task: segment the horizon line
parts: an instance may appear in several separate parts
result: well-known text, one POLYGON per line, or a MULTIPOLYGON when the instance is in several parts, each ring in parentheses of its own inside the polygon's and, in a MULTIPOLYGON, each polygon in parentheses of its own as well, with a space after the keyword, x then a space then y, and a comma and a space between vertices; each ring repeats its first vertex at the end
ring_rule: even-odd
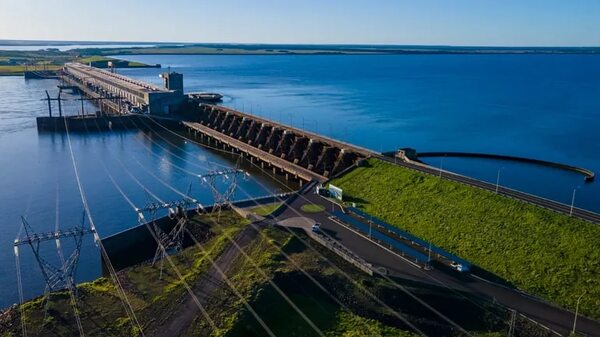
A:
POLYGON ((9 45, 19 45, 17 44, 1 44, 5 42, 26 42, 30 46, 36 46, 38 42, 55 43, 61 45, 80 43, 87 44, 146 44, 160 44, 207 45, 245 45, 249 46, 258 45, 278 45, 301 46, 372 46, 395 47, 438 47, 461 48, 600 48, 600 45, 530 45, 483 45, 441 44, 410 44, 388 43, 309 43, 301 42, 297 43, 283 42, 280 43, 276 42, 201 42, 167 41, 142 41, 120 40, 75 40, 23 39, 0 39, 0 45, 6 46, 9 45))

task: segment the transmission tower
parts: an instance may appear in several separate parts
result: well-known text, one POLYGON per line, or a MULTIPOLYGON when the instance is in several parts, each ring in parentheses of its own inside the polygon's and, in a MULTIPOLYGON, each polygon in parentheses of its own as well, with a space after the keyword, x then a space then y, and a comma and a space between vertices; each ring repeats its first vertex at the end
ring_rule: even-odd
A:
POLYGON ((214 170, 202 175, 198 175, 202 182, 208 185, 213 195, 214 204, 210 214, 217 214, 217 222, 219 224, 222 208, 229 205, 235 194, 237 187, 239 176, 246 177, 250 175, 247 172, 239 168, 239 164, 235 166, 237 167, 223 170, 214 170), (218 186, 219 178, 222 178, 222 181, 227 183, 227 186, 224 192, 220 191, 218 186))
POLYGON ((80 255, 83 236, 94 232, 93 230, 84 228, 85 216, 85 211, 79 226, 64 230, 58 230, 50 232, 39 233, 35 233, 24 217, 21 217, 22 224, 26 234, 25 237, 15 239, 14 244, 15 253, 18 257, 19 246, 27 244, 31 247, 46 284, 46 291, 52 292, 64 289, 68 289, 76 292, 75 274, 80 255), (54 240, 59 256, 62 256, 62 251, 60 239, 69 237, 74 238, 75 247, 69 257, 59 266, 54 265, 43 258, 40 249, 41 243, 48 241, 54 240))
POLYGON ((174 252, 181 251, 183 247, 184 234, 188 220, 188 209, 195 207, 199 214, 204 208, 198 201, 190 197, 191 189, 191 182, 186 195, 183 199, 167 202, 148 202, 145 207, 137 209, 139 217, 139 221, 143 223, 144 217, 144 213, 149 213, 153 230, 159 242, 152 263, 153 267, 160 259, 160 279, 162 279, 163 264, 163 260, 169 252, 174 252), (177 221, 174 227, 167 233, 160 228, 156 222, 156 213, 160 210, 167 210, 169 218, 177 221))

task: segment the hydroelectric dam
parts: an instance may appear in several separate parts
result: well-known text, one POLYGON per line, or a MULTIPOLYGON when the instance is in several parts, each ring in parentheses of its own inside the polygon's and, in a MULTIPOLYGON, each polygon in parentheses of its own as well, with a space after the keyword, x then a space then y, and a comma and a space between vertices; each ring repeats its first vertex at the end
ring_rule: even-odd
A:
POLYGON ((59 75, 63 88, 73 88, 81 93, 81 100, 88 100, 96 104, 101 110, 93 114, 85 114, 82 107, 82 113, 75 116, 52 115, 50 100, 58 100, 60 110, 60 97, 52 99, 48 95, 49 117, 38 117, 38 130, 63 131, 67 126, 71 131, 84 130, 101 130, 117 128, 147 128, 153 125, 185 133, 187 137, 218 151, 240 155, 255 165, 271 170, 274 174, 302 185, 311 181, 324 182, 362 163, 366 158, 375 157, 403 167, 483 189, 600 224, 600 215, 596 213, 494 184, 446 171, 412 160, 401 151, 384 154, 294 127, 222 106, 204 102, 191 95, 184 95, 183 75, 175 72, 162 73, 163 87, 127 77, 113 72, 75 63, 67 63, 59 75))

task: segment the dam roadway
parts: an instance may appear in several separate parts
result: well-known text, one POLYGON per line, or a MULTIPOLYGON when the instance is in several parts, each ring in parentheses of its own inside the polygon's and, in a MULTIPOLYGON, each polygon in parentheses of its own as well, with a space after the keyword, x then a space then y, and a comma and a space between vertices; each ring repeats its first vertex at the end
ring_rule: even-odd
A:
MULTIPOLYGON (((447 288, 451 291, 467 292, 478 296, 482 296, 514 310, 523 315, 564 336, 569 334, 573 326, 574 313, 558 307, 545 301, 512 288, 507 287, 488 281, 476 276, 459 274, 457 271, 440 269, 426 270, 418 267, 366 238, 330 219, 332 209, 340 209, 339 205, 314 193, 310 190, 305 190, 300 196, 291 200, 276 218, 278 222, 303 216, 321 224, 322 230, 356 254, 377 267, 383 267, 387 269, 390 276, 394 278, 405 279, 447 288), (325 207, 325 212, 308 214, 301 211, 301 206, 307 203, 315 203, 325 207)), ((577 332, 590 336, 600 336, 600 322, 579 315, 577 319, 577 332)))
MULTIPOLYGON (((366 158, 375 157, 411 169, 491 191, 496 191, 496 185, 434 168, 426 165, 386 157, 378 153, 271 121, 223 107, 203 104, 199 108, 199 121, 181 121, 182 128, 190 133, 222 146, 223 150, 243 154, 252 160, 256 160, 278 172, 304 182, 313 181, 323 182, 357 165, 366 158)), ((330 220, 324 215, 312 215, 323 224, 323 228, 333 231, 337 239, 353 251, 372 263, 383 266, 400 276, 431 283, 441 282, 452 289, 465 290, 491 297, 561 333, 567 333, 572 324, 574 314, 517 291, 471 277, 466 281, 437 270, 426 273, 386 250, 379 248, 367 239, 348 230, 330 220)), ((498 193, 556 211, 569 214, 570 206, 561 203, 499 186, 498 193)), ((581 317, 578 324, 580 330, 588 335, 597 336, 600 329, 600 323, 581 317)), ((576 208, 572 210, 574 216, 600 224, 600 216, 595 213, 576 208)), ((299 197, 279 219, 283 219, 298 215, 293 210, 300 210, 299 197)), ((173 115, 154 113, 137 115, 157 120, 166 119, 173 121, 177 119, 173 115)), ((328 209, 336 206, 310 193, 304 194, 305 198, 324 205, 328 209)), ((165 109, 151 109, 151 111, 165 111, 165 109)))
MULTIPOLYGON (((198 107, 199 120, 192 122, 182 121, 183 127, 205 136, 227 146, 230 150, 243 153, 253 160, 261 161, 274 169, 301 183, 313 180, 324 181, 345 171, 365 158, 374 157, 411 169, 445 178, 450 180, 495 192, 496 185, 408 160, 397 160, 364 148, 225 107, 200 103, 198 107)), ((137 115, 166 120, 177 120, 176 116, 171 113, 173 106, 179 104, 185 100, 182 90, 170 90, 95 68, 73 63, 65 65, 63 80, 72 85, 78 86, 86 95, 94 99, 119 97, 124 99, 100 101, 94 101, 118 113, 122 113, 123 104, 147 106, 150 113, 137 115)), ((497 187, 497 193, 562 213, 571 214, 571 207, 562 203, 504 187, 497 187)), ((572 208, 572 216, 600 224, 600 215, 580 208, 572 208)))

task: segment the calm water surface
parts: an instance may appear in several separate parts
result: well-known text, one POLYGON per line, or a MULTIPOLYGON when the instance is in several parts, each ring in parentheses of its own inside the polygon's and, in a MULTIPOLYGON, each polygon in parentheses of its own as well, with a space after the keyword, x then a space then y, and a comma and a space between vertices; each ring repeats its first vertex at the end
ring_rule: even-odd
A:
MULTIPOLYGON (((585 167, 600 173, 600 56, 588 55, 432 55, 290 56, 125 56, 132 60, 153 64, 157 63, 183 73, 187 91, 207 90, 219 92, 227 96, 224 104, 380 151, 388 151, 401 147, 412 147, 420 151, 455 151, 491 153, 530 157, 585 167)), ((570 204, 573 190, 577 189, 574 205, 600 212, 600 183, 585 184, 581 175, 553 169, 500 161, 448 158, 429 158, 430 164, 495 183, 500 169, 500 184, 570 204)), ((121 71, 127 75, 158 83, 160 69, 131 69, 121 71)))
MULTIPOLYGON (((225 95, 225 105, 364 146, 379 151, 387 151, 402 147, 413 147, 420 151, 461 151, 499 153, 562 162, 600 171, 600 57, 587 55, 457 55, 301 56, 147 56, 125 56, 125 58, 151 64, 159 63, 184 74, 186 91, 216 91, 225 95)), ((55 90, 55 81, 25 81, 21 78, 0 78, 0 220, 0 267, 7 272, 0 274, 0 307, 17 301, 12 242, 19 229, 19 216, 25 213, 35 229, 48 230, 54 228, 58 185, 60 220, 66 225, 77 223, 82 210, 65 135, 37 134, 33 117, 46 114, 45 102, 39 101, 45 88, 55 90)), ((95 221, 102 237, 135 225, 135 215, 112 185, 102 163, 137 204, 144 204, 147 196, 127 174, 121 163, 157 194, 173 200, 177 195, 148 174, 147 169, 181 190, 185 190, 191 178, 173 167, 170 162, 193 171, 206 171, 213 161, 223 165, 233 165, 230 161, 188 143, 170 144, 159 137, 138 132, 72 135, 73 148, 95 221)), ((429 164, 494 182, 500 169, 500 184, 570 204, 573 189, 578 188, 575 205, 600 212, 600 188, 598 183, 584 184, 582 176, 553 169, 497 161, 447 158, 443 160, 432 158, 429 164)), ((99 274, 97 251, 89 239, 80 266, 79 279, 91 279, 99 274)), ((38 270, 29 256, 22 264, 28 297, 40 293, 43 289, 38 270)), ((161 69, 121 69, 120 73, 159 84, 161 69)), ((252 195, 268 194, 255 180, 272 190, 279 188, 257 175, 242 187, 252 195)), ((201 186, 194 185, 193 194, 204 201, 210 202, 210 194, 201 186)), ((73 102, 69 108, 74 112, 76 108, 73 102)))
MULTIPOLYGON (((12 242, 20 231, 20 216, 24 215, 35 231, 54 231, 57 213, 61 227, 65 228, 77 225, 82 217, 83 207, 77 186, 66 134, 38 133, 35 124, 35 116, 48 114, 46 103, 40 100, 45 90, 57 92, 55 80, 25 80, 19 77, 0 77, 0 269, 0 308, 17 302, 16 273, 12 242)), ((189 173, 199 174, 217 168, 234 166, 231 159, 206 150, 167 133, 149 134, 139 131, 97 133, 70 133, 74 156, 95 224, 102 238, 136 225, 137 216, 112 183, 107 173, 111 174, 135 205, 141 208, 149 200, 148 193, 128 175, 133 175, 150 191, 164 200, 176 200, 182 197, 170 188, 185 193, 192 182, 191 194, 203 204, 212 203, 212 192, 189 173)), ((21 263, 25 296, 29 298, 43 292, 43 280, 29 247, 23 245, 21 263)), ((283 186, 254 171, 250 179, 240 181, 240 189, 236 195, 237 199, 265 195, 282 190, 283 186)), ((78 270, 78 280, 92 280, 100 275, 99 254, 90 237, 86 237, 78 270)), ((54 244, 48 241, 44 246, 45 258, 54 262, 58 261, 54 244)), ((79 106, 76 101, 66 101, 64 108, 67 112, 75 114, 79 106)), ((64 239, 62 243, 66 254, 70 254, 72 240, 64 239)), ((93 107, 88 106, 87 110, 92 111, 93 107)))

